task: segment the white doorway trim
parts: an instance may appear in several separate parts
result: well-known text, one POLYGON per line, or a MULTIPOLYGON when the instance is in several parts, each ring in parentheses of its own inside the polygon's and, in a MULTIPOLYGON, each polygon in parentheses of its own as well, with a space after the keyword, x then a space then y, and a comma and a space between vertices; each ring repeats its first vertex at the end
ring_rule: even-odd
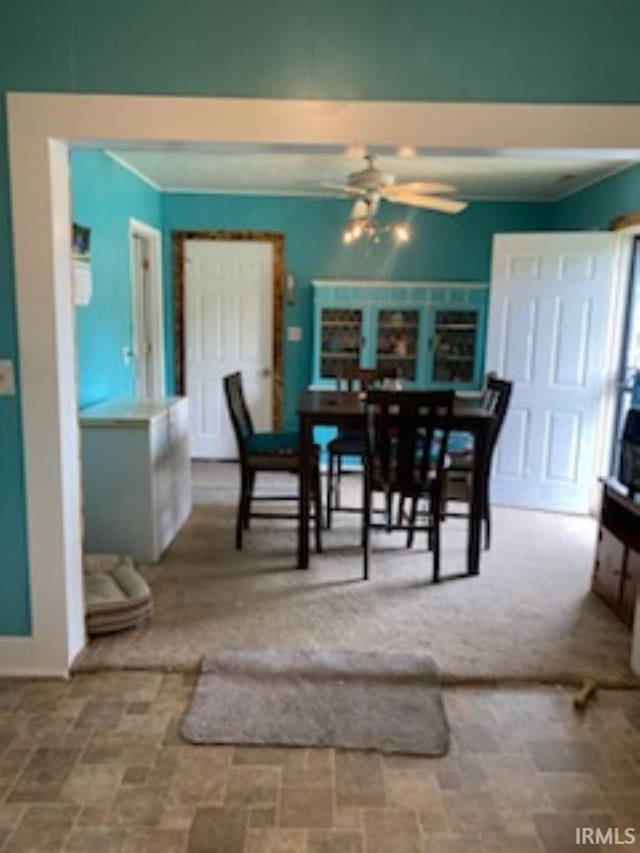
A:
POLYGON ((154 398, 162 397, 166 393, 165 376, 164 316, 163 305, 162 245, 161 231, 135 218, 129 218, 129 240, 132 306, 132 346, 136 370, 136 387, 138 395, 154 398), (149 241, 148 293, 150 301, 151 325, 150 329, 151 341, 147 341, 143 319, 140 315, 140 303, 145 297, 138 292, 139 282, 135 267, 135 252, 134 241, 138 236, 149 241), (151 364, 151 380, 149 388, 141 388, 139 367, 141 355, 149 342, 151 346, 152 357, 151 364))
POLYGON ((475 152, 544 149, 626 149, 627 157, 638 157, 640 150, 640 106, 603 105, 314 101, 65 94, 9 93, 7 99, 11 200, 18 323, 32 621, 32 652, 25 670, 37 673, 63 674, 85 643, 81 562, 79 454, 74 357, 74 317, 71 295, 70 220, 68 144, 100 145, 114 149, 121 142, 158 145, 227 143, 333 146, 340 149, 359 143, 391 150, 400 146, 475 152))

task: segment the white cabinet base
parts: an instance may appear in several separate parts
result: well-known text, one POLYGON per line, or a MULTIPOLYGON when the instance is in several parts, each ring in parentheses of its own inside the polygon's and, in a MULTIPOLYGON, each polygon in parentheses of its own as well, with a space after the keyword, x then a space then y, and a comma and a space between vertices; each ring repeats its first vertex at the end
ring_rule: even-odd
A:
POLYGON ((84 511, 84 546, 86 551, 129 554, 137 562, 156 562, 175 536, 191 512, 191 490, 188 403, 186 398, 169 398, 157 401, 112 401, 81 410, 83 507, 84 511))

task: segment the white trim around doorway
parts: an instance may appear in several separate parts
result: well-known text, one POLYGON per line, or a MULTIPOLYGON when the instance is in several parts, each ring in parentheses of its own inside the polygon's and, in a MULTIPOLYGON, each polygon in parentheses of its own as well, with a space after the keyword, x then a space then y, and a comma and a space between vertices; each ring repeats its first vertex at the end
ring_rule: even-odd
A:
POLYGON ((224 144, 318 146, 340 151, 357 143, 392 152, 400 146, 471 153, 617 149, 619 159, 640 157, 640 105, 597 105, 314 101, 63 94, 10 93, 7 98, 11 199, 18 323, 32 618, 32 651, 27 662, 30 673, 58 675, 67 671, 85 642, 81 555, 81 506, 69 225, 70 216, 68 146, 98 146, 117 151, 118 144, 153 146, 224 144))

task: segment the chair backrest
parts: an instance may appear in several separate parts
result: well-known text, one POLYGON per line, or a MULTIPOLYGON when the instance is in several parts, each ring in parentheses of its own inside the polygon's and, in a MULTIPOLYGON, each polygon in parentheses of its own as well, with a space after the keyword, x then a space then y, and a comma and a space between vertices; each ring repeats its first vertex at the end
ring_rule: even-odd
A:
POLYGON ((366 418, 366 443, 365 470, 368 476, 370 487, 408 495, 416 493, 430 481, 438 479, 444 470, 448 437, 455 396, 453 391, 422 392, 418 391, 369 391, 365 404, 366 418))
POLYGON ((339 391, 360 391, 367 392, 381 383, 385 379, 394 377, 395 373, 379 368, 361 368, 357 366, 343 366, 336 375, 336 389, 339 391))
POLYGON ((489 381, 498 378, 498 374, 494 371, 486 373, 484 383, 482 394, 482 404, 484 408, 491 409, 493 404, 493 400, 495 395, 493 391, 489 389, 489 381))
POLYGON ((246 453, 246 443, 254 431, 253 423, 246 402, 244 395, 241 372, 236 372, 223 377, 224 388, 228 409, 236 440, 239 454, 242 459, 246 453))
POLYGON ((489 439, 489 463, 491 461, 508 409, 513 387, 513 383, 507 380, 501 379, 494 373, 490 373, 487 377, 484 401, 485 407, 492 412, 495 418, 489 439))

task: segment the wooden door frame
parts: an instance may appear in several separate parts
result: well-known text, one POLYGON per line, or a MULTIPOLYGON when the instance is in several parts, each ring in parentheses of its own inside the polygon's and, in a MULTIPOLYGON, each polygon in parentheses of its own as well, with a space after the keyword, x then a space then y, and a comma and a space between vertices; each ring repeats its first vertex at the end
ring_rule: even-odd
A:
POLYGON ((187 240, 240 242, 269 242, 273 248, 272 301, 272 387, 271 416, 273 428, 280 429, 282 424, 283 394, 283 338, 284 314, 284 235, 276 232, 258 231, 194 230, 175 230, 171 232, 173 260, 173 297, 174 361, 176 394, 186 394, 185 335, 184 304, 185 278, 184 249, 187 240))

